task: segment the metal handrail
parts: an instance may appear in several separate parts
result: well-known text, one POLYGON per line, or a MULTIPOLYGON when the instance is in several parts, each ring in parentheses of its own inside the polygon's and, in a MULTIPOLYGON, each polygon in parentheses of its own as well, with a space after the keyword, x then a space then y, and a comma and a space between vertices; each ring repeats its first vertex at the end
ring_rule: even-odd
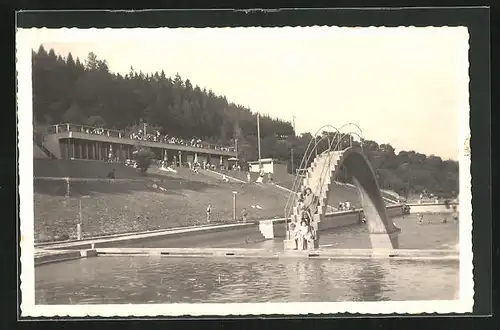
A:
MULTIPOLYGON (((355 132, 351 131, 348 133, 341 133, 340 130, 330 125, 325 125, 317 131, 315 136, 311 140, 307 147, 300 165, 299 168, 301 168, 304 164, 304 160, 307 159, 306 164, 309 161, 313 151, 317 148, 317 144, 326 138, 330 139, 330 136, 323 136, 319 141, 317 140, 318 132, 322 131, 326 128, 333 128, 337 131, 334 134, 332 141, 329 145, 329 151, 331 151, 331 147, 337 138, 338 134, 344 134, 344 136, 341 135, 341 137, 336 146, 335 149, 337 148, 346 136, 352 136, 349 134, 355 134, 363 141, 363 137, 359 134, 355 132), (307 154, 314 138, 316 142, 314 148, 310 152, 308 157, 307 154)), ((293 208, 294 203, 296 198, 297 191, 296 191, 300 176, 297 174, 295 177, 291 190, 292 192, 289 196, 285 208, 285 217, 287 220, 293 208), (292 204, 290 205, 291 200, 292 204)), ((358 125, 351 123, 341 125, 340 129, 347 126, 354 125, 362 132, 358 125)))
MULTIPOLYGON (((333 155, 329 155, 328 162, 328 164, 324 164, 320 175, 320 179, 319 192, 315 195, 317 195, 321 194, 323 189, 324 183, 324 172, 325 168, 330 168, 331 161, 333 157, 333 155)), ((351 137, 351 134, 357 135, 361 140, 363 138, 356 132, 351 132, 353 131, 346 133, 342 133, 344 134, 337 143, 333 151, 341 151, 340 148, 343 141, 346 137, 351 137)), ((362 153, 363 152, 363 148, 362 143, 360 143, 361 149, 362 153)), ((327 152, 331 152, 331 144, 330 146, 327 152)), ((351 142, 349 147, 352 147, 352 140, 351 142)), ((317 188, 316 191, 318 190, 317 188)))
MULTIPOLYGON (((319 186, 318 184, 315 191, 315 195, 318 196, 322 193, 325 180, 324 172, 326 168, 329 171, 332 159, 334 155, 335 154, 332 154, 328 156, 327 163, 324 163, 321 172, 319 179, 319 186)), ((347 132, 349 133, 341 133, 345 135, 343 136, 342 136, 333 149, 333 152, 340 151, 340 147, 343 140, 346 136, 350 136, 351 132, 347 132)), ((335 141, 332 141, 329 146, 328 150, 324 151, 323 154, 332 152, 332 146, 335 141)))
MULTIPOLYGON (((315 195, 318 196, 322 193, 324 184, 325 184, 325 179, 324 174, 325 168, 329 169, 333 158, 334 154, 328 156, 327 163, 324 163, 321 170, 320 179, 320 184, 316 187, 315 191, 315 195)), ((362 153, 363 151, 363 140, 364 140, 362 136, 356 132, 351 131, 346 133, 342 133, 341 138, 337 142, 333 151, 340 151, 340 147, 345 138, 348 137, 351 139, 352 135, 351 134, 357 135, 361 139, 360 144, 362 153)), ((286 208, 285 213, 286 238, 289 238, 288 217, 289 219, 290 214, 288 214, 288 208, 286 208)), ((336 139, 332 139, 329 143, 328 149, 322 152, 322 154, 326 153, 326 152, 330 153, 332 150, 332 146, 336 139)), ((294 189, 292 193, 296 198, 296 193, 294 189)), ((345 124, 341 128, 346 126, 350 124, 345 124)), ((352 147, 352 140, 351 140, 350 147, 352 147)), ((356 126, 361 130, 358 125, 353 124, 356 126)), ((339 131, 335 133, 340 133, 339 131)), ((294 202, 296 199, 294 197, 294 202)), ((287 203, 288 206, 288 200, 287 203)))
MULTIPOLYGON (((294 182, 292 186, 291 192, 287 200, 287 202, 285 206, 285 218, 289 217, 289 213, 293 210, 293 206, 296 200, 297 196, 297 188, 300 188, 300 181, 302 178, 298 173, 295 177, 294 182)), ((316 149, 317 145, 327 137, 323 137, 320 139, 315 141, 317 141, 314 147, 310 151, 307 148, 304 154, 303 162, 306 159, 305 163, 307 164, 316 149), (307 155, 308 150, 309 154, 307 157, 307 155)), ((304 165, 302 161, 301 163, 301 167, 304 165)))
MULTIPOLYGON (((323 136, 318 140, 317 138, 320 132, 322 132, 329 128, 335 130, 334 135, 335 137, 340 132, 337 128, 331 125, 325 125, 316 131, 315 135, 311 139, 305 151, 298 169, 301 169, 304 165, 308 163, 312 155, 313 151, 317 150, 317 147, 320 142, 326 138, 330 139, 329 136, 323 136), (314 148, 309 152, 311 146, 314 139, 314 148)), ((300 175, 296 174, 294 181, 292 185, 291 193, 288 198, 285 207, 285 218, 287 218, 289 212, 288 211, 289 207, 294 203, 290 204, 291 200, 296 198, 296 194, 297 184, 302 177, 300 175)), ((292 208, 293 210, 293 205, 292 208)))
MULTIPOLYGON (((326 127, 331 128, 333 128, 338 131, 336 128, 330 125, 326 125, 322 127, 315 133, 315 135, 310 141, 304 153, 303 157, 299 166, 299 169, 309 162, 310 158, 312 155, 312 151, 316 150, 316 149, 318 145, 322 140, 323 139, 317 140, 318 132, 323 131, 326 127), (313 138, 315 142, 314 147, 310 153, 309 150, 310 150, 313 140, 313 138), (308 154, 309 151, 309 156, 308 154)), ((297 174, 294 179, 291 190, 295 193, 295 190, 298 182, 301 177, 297 174)), ((285 214, 287 208, 292 195, 291 194, 287 200, 287 202, 285 208, 285 214)))
MULTIPOLYGON (((296 194, 298 193, 293 190, 292 194, 295 196, 294 200, 293 198, 294 203, 291 204, 292 206, 291 210, 286 209, 285 212, 285 218, 286 236, 288 240, 290 236, 288 225, 288 218, 289 218, 291 214, 290 214, 293 209, 293 205, 294 205, 296 200, 296 194)), ((325 152, 329 152, 331 151, 331 147, 334 142, 337 139, 333 139, 330 141, 329 139, 328 149, 322 152, 323 155, 325 152)), ((328 136, 324 137, 321 138, 320 141, 324 139, 325 138, 329 138, 328 136)), ((323 165, 322 171, 323 171, 325 167, 323 165)), ((329 159, 329 163, 331 160, 332 159, 329 159)), ((337 134, 339 133, 337 132, 334 133, 337 134)), ((336 138, 337 135, 335 135, 336 138)))
MULTIPOLYGON (((329 169, 331 164, 332 159, 334 155, 333 154, 328 156, 328 164, 323 165, 322 171, 320 175, 320 183, 317 187, 316 192, 316 196, 320 196, 321 193, 322 195, 324 185, 325 183, 325 179, 324 172, 325 168, 329 169)), ((341 137, 334 149, 334 151, 341 151, 340 148, 343 141, 346 137, 351 137, 351 134, 357 135, 360 139, 362 139, 361 135, 360 135, 356 132, 352 132, 345 133, 345 135, 341 137)), ((360 144, 361 148, 361 152, 363 152, 363 149, 362 140, 360 144)), ((352 140, 349 147, 352 148, 352 140)), ((331 182, 331 177, 330 180, 331 182)))
MULTIPOLYGON (((130 139, 130 135, 135 132, 127 130, 120 130, 98 127, 91 126, 85 125, 81 125, 66 123, 48 126, 46 130, 46 134, 53 134, 57 132, 76 132, 87 133, 87 130, 89 130, 89 134, 94 131, 98 129, 103 131, 106 136, 115 137, 125 139, 130 139), (63 128, 63 130, 59 131, 59 128, 63 128)), ((217 145, 204 142, 203 141, 202 146, 203 149, 207 149, 220 150, 216 148, 227 148, 229 152, 235 152, 235 147, 230 147, 222 145, 217 145)), ((161 143, 172 144, 167 141, 161 143)), ((156 142, 152 141, 150 142, 156 142)), ((161 141, 156 141, 157 142, 161 141)))

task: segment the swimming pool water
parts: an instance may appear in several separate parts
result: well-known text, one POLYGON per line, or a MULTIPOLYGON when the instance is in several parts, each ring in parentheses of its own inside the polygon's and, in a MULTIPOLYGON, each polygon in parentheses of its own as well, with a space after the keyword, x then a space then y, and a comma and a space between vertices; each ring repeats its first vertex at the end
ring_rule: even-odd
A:
POLYGON ((451 261, 427 262, 385 261, 376 260, 358 261, 298 260, 292 259, 280 260, 228 259, 192 258, 180 259, 176 258, 123 256, 125 257, 98 257, 36 267, 36 304, 107 303, 162 303, 229 302, 315 302, 454 299, 458 290, 458 262, 451 261))
MULTIPOLYGON (((35 299, 37 304, 75 304, 138 303, 253 302, 314 302, 412 300, 442 300, 455 299, 459 290, 459 261, 342 260, 283 259, 279 260, 257 259, 189 258, 125 256, 121 257, 100 256, 91 258, 44 265, 35 268, 35 299)), ((442 223, 442 215, 427 216, 428 222, 419 225, 414 215, 395 219, 396 224, 403 230, 399 238, 401 248, 418 249, 454 249, 458 243, 458 224, 442 223)), ((349 226, 321 236, 320 244, 334 248, 370 248, 366 226, 349 226)), ((258 243, 246 244, 234 238, 223 241, 200 240, 192 247, 228 247, 271 248, 282 249, 283 242, 270 240, 258 243)), ((163 247, 160 240, 153 243, 153 247, 163 247)))

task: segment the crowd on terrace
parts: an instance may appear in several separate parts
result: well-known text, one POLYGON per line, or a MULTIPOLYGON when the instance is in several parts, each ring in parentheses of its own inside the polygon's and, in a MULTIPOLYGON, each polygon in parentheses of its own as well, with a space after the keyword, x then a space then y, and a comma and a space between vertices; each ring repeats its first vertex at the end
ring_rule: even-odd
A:
POLYGON ((121 138, 128 138, 134 140, 146 140, 152 142, 165 143, 186 146, 209 149, 224 151, 234 151, 234 147, 230 147, 221 145, 216 145, 205 142, 198 138, 193 138, 189 140, 184 139, 168 135, 169 134, 163 134, 157 130, 152 133, 143 132, 142 128, 137 131, 123 131, 93 127, 88 127, 79 125, 67 124, 57 125, 57 132, 63 132, 67 131, 87 133, 93 135, 103 135, 121 138))

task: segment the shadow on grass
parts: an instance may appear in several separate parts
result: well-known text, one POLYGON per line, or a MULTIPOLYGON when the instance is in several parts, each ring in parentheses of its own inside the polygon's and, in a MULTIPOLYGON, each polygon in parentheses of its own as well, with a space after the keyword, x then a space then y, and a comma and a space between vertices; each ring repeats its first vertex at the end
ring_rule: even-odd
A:
POLYGON ((163 174, 148 173, 144 176, 123 179, 117 176, 117 180, 88 178, 75 178, 67 180, 60 175, 54 180, 39 178, 34 178, 35 232, 35 241, 44 241, 57 240, 66 237, 75 238, 76 223, 82 222, 82 229, 85 237, 107 234, 206 224, 206 206, 212 204, 212 223, 233 223, 233 191, 237 192, 237 201, 236 218, 240 220, 243 207, 248 210, 248 221, 254 221, 258 219, 267 219, 282 216, 286 198, 273 190, 254 184, 229 182, 225 184, 220 177, 193 173, 188 168, 178 169, 177 173, 169 172, 163 174), (90 198, 80 199, 86 196, 90 198))
MULTIPOLYGON (((196 181, 192 181, 180 178, 170 178, 164 177, 158 178, 149 176, 144 178, 124 181, 119 180, 105 179, 98 181, 69 180, 69 197, 75 197, 99 194, 126 194, 141 191, 148 191, 171 195, 182 195, 181 190, 189 190, 198 192, 202 192, 207 189, 215 187, 215 185, 196 181)), ((68 188, 66 179, 56 180, 50 180, 34 178, 34 193, 56 196, 66 196, 68 188)))

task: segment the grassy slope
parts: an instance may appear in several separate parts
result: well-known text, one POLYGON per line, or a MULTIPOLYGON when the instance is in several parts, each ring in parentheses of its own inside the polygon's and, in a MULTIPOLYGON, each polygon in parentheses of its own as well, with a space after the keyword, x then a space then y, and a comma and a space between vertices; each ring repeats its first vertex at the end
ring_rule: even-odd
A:
MULTIPOLYGON (((76 225, 79 219, 79 201, 82 200, 82 212, 84 236, 90 236, 206 224, 206 206, 212 204, 212 218, 214 222, 232 222, 233 212, 232 192, 237 191, 237 215, 239 219, 242 208, 247 208, 249 220, 267 219, 284 216, 284 206, 290 193, 271 185, 250 183, 223 183, 220 177, 194 173, 187 168, 176 169, 178 173, 164 172, 152 166, 147 177, 136 177, 122 181, 118 180, 86 181, 70 181, 70 196, 66 197, 66 183, 63 179, 55 181, 51 180, 36 179, 34 183, 35 225, 36 241, 43 241, 76 236, 76 225), (251 207, 259 205, 262 209, 251 207)), ((331 189, 330 205, 337 207, 339 201, 349 201, 356 206, 360 206, 356 189, 332 184, 331 189)), ((71 167, 78 167, 78 176, 85 176, 85 165, 72 162, 71 167)), ((245 180, 246 173, 228 172, 228 174, 245 180)), ((100 173, 104 171, 97 168, 97 164, 92 164, 100 173)), ((122 179, 128 172, 123 171, 122 179)))
POLYGON ((79 214, 79 200, 82 200, 83 229, 85 234, 92 236, 115 233, 206 224, 206 206, 212 204, 212 219, 218 222, 232 222, 233 209, 232 191, 237 191, 237 214, 238 218, 243 207, 247 207, 249 220, 264 219, 283 216, 286 199, 283 194, 278 194, 274 191, 254 185, 216 182, 205 182, 206 178, 200 178, 199 180, 169 177, 159 179, 138 179, 127 181, 70 181, 70 198, 66 197, 66 181, 35 180, 35 240, 51 240, 57 237, 75 237, 79 214), (262 209, 252 208, 252 205, 259 205, 262 209), (159 190, 161 186, 165 191, 159 190))

